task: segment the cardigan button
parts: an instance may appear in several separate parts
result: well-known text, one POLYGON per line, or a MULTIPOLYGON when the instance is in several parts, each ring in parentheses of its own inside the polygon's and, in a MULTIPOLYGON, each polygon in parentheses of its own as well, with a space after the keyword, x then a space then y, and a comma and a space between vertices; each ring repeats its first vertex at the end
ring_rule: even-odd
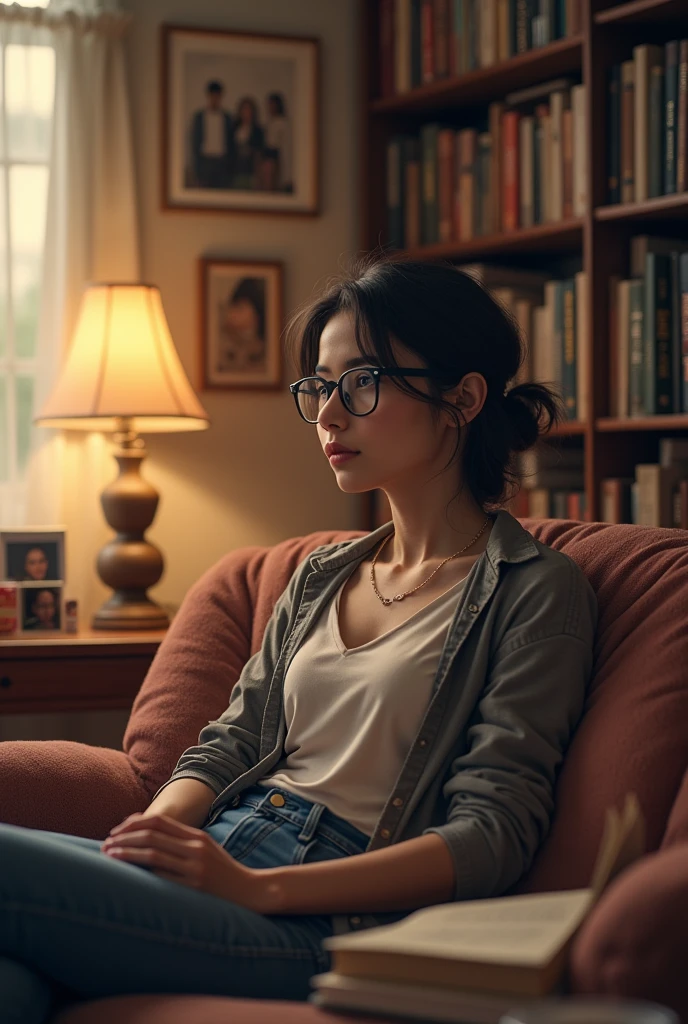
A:
POLYGON ((384 829, 381 829, 380 834, 381 838, 385 839, 385 840, 390 838, 391 834, 390 830, 386 828, 382 828, 384 829))
POLYGON ((393 806, 397 808, 399 808, 403 806, 403 801, 402 799, 397 797, 392 802, 393 806))
POLYGON ((425 739, 421 739, 417 742, 420 747, 424 747, 427 745, 427 741, 425 739))
POLYGON ((474 613, 472 614, 478 613, 479 609, 477 605, 473 603, 470 603, 468 607, 469 612, 474 613))

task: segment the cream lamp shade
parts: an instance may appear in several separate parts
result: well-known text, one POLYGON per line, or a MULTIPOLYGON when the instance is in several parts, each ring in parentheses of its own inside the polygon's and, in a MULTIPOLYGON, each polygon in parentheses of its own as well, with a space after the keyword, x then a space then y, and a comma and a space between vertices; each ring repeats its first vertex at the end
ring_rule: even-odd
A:
POLYGON ((102 431, 115 431, 123 419, 129 421, 130 429, 138 433, 203 430, 209 426, 209 418, 190 385, 172 340, 157 287, 143 284, 92 284, 83 295, 68 357, 55 386, 35 420, 40 426, 102 431))
POLYGON ((115 445, 114 455, 120 474, 100 495, 106 520, 116 535, 100 550, 96 564, 101 580, 114 591, 92 620, 95 629, 161 629, 170 624, 166 613, 146 593, 162 576, 165 561, 159 549, 145 538, 145 531, 153 521, 159 501, 158 492, 141 476, 140 467, 146 456, 145 443, 138 433, 205 430, 210 421, 187 379, 170 334, 157 287, 141 284, 92 284, 84 293, 66 362, 51 393, 34 422, 42 426, 113 432, 115 445))

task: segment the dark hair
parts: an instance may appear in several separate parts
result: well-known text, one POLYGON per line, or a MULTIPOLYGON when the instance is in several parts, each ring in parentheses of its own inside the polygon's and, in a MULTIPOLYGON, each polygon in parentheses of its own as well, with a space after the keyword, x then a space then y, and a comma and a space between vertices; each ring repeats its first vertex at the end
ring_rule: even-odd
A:
POLYGON ((216 80, 210 80, 206 85, 206 93, 216 94, 224 92, 224 87, 220 81, 216 80))
POLYGON ((282 117, 286 113, 284 97, 283 97, 282 93, 274 92, 268 95, 268 101, 274 103, 277 108, 277 115, 282 117))
POLYGON ((504 394, 507 384, 515 377, 526 355, 517 321, 471 275, 447 263, 415 262, 400 256, 368 255, 357 261, 349 273, 331 282, 322 296, 298 310, 287 328, 287 344, 298 351, 297 362, 302 376, 313 375, 318 356, 320 336, 329 319, 342 310, 353 314, 357 346, 362 353, 380 366, 399 366, 389 340, 392 336, 417 355, 436 376, 428 379, 429 394, 421 391, 403 377, 389 378, 394 387, 430 405, 436 423, 442 410, 448 410, 459 428, 456 446, 444 470, 454 461, 464 428, 467 432, 463 456, 463 477, 477 503, 486 510, 497 508, 517 492, 521 479, 515 454, 529 449, 557 423, 566 418, 562 399, 552 386, 533 382, 518 383, 504 394), (487 396, 481 412, 467 425, 458 421, 462 411, 442 398, 442 393, 454 387, 470 372, 481 373, 487 384, 487 396))
POLYGON ((261 278, 245 277, 240 280, 232 292, 228 300, 228 305, 241 301, 248 301, 254 308, 258 318, 259 335, 263 340, 265 336, 265 280, 261 278))

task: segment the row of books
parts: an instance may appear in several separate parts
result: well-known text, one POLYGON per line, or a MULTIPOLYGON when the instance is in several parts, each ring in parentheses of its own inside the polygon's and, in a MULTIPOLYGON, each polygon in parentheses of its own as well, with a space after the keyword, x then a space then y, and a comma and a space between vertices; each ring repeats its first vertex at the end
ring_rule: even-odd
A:
POLYGON ((552 279, 547 272, 477 263, 461 265, 459 269, 475 277, 508 312, 516 322, 525 344, 525 358, 514 382, 533 380, 555 385, 564 401, 568 420, 585 420, 589 413, 588 370, 589 346, 586 342, 589 296, 586 272, 581 271, 562 279, 552 279))
POLYGON ((642 235, 631 239, 629 279, 614 275, 610 278, 610 413, 618 417, 635 417, 688 412, 688 240, 642 235))
POLYGON ((582 28, 582 0, 380 0, 380 95, 386 98, 444 78, 458 76, 479 68, 488 67, 534 48, 545 45, 557 39, 578 34, 582 28))
POLYGON ((633 58, 615 64, 608 70, 608 120, 607 139, 608 179, 608 200, 610 204, 633 202, 684 191, 688 188, 688 39, 668 41, 665 45, 644 44, 633 47, 633 58))
POLYGON ((394 135, 387 144, 387 213, 388 243, 393 248, 404 249, 441 242, 469 240, 473 238, 583 216, 587 205, 585 106, 585 86, 563 78, 506 95, 505 100, 489 104, 486 122, 479 127, 454 128, 435 121, 422 126, 418 135, 394 135))
MULTIPOLYGON (((637 463, 634 477, 609 477, 601 481, 599 521, 684 529, 688 530, 688 438, 667 438, 659 440, 659 463, 637 463)), ((579 447, 568 447, 557 452, 547 445, 522 454, 520 461, 522 488, 508 506, 514 516, 525 517, 588 520, 584 482, 583 450, 579 447)))

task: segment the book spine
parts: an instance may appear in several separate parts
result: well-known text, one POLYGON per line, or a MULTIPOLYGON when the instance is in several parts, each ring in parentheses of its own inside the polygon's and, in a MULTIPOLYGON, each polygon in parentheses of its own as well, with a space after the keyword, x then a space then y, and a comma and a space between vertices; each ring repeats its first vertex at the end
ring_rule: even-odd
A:
POLYGON ((490 233, 497 233, 501 230, 502 218, 501 210, 502 206, 503 187, 502 183, 503 175, 503 168, 502 119, 504 111, 504 102, 496 101, 488 105, 488 127, 491 138, 491 153, 492 163, 490 179, 491 196, 490 227, 490 233))
POLYGON ((453 199, 455 175, 454 159, 455 155, 455 133, 453 128, 442 128, 438 134, 438 174, 439 196, 439 241, 450 241, 453 237, 453 199))
POLYGON ((487 67, 495 64, 497 57, 497 9, 496 0, 481 0, 480 7, 480 67, 487 67))
POLYGON ((577 420, 586 421, 589 415, 589 387, 588 383, 590 354, 589 333, 587 329, 589 305, 588 284, 587 271, 579 271, 574 277, 575 313, 575 351, 576 369, 575 376, 576 398, 576 415, 577 420))
POLYGON ((688 530, 688 478, 678 482, 675 495, 674 514, 673 526, 683 530, 688 530))
POLYGON ((439 128, 435 122, 423 126, 421 130, 422 172, 422 238, 423 244, 431 244, 438 241, 438 179, 437 140, 439 128))
POLYGON ((629 313, 630 317, 629 336, 630 365, 629 370, 629 412, 631 417, 641 417, 645 415, 643 379, 643 347, 644 295, 645 287, 643 279, 631 280, 629 291, 629 313))
POLYGON ((511 55, 510 42, 510 0, 497 0, 497 60, 501 62, 508 59, 511 55))
POLYGON ((609 128, 607 134, 607 202, 612 205, 620 202, 620 101, 621 65, 617 63, 609 69, 608 74, 607 94, 608 98, 608 122, 609 128))
POLYGON ((617 478, 606 478, 601 480, 601 518, 603 522, 617 524, 622 522, 621 513, 621 480, 617 478))
POLYGON ((473 8, 474 0, 462 0, 462 62, 462 73, 472 70, 474 66, 472 62, 472 43, 473 21, 473 8))
POLYGON ((564 360, 564 283, 561 279, 553 282, 553 328, 552 345, 554 361, 553 370, 553 378, 559 389, 563 394, 564 360))
POLYGON ((561 91, 551 93, 550 100, 551 119, 550 150, 551 206, 550 216, 553 221, 561 221, 563 217, 563 156, 562 123, 565 106, 568 106, 569 98, 568 94, 561 91))
POLYGON ((461 240, 471 240, 475 235, 476 203, 476 186, 477 134, 475 129, 468 128, 460 130, 459 134, 460 144, 460 172, 459 179, 460 201, 460 218, 461 240))
POLYGON ((681 253, 680 258, 681 321, 682 370, 682 404, 683 410, 688 412, 688 253, 681 253))
POLYGON ((649 252, 646 258, 644 344, 645 392, 644 401, 646 415, 672 413, 671 349, 671 332, 670 260, 668 255, 649 252))
POLYGON ((582 84, 573 87, 571 91, 571 98, 573 114, 573 143, 574 161, 573 176, 574 198, 574 217, 583 217, 586 211, 588 199, 587 165, 586 161, 587 143, 585 101, 586 93, 586 86, 582 84))
POLYGON ((622 62, 621 69, 621 113, 620 136, 621 176, 621 202, 626 203, 634 201, 635 190, 634 177, 634 103, 635 81, 635 65, 633 60, 622 62))
POLYGON ((398 137, 390 140, 387 146, 387 207, 388 243, 391 248, 400 249, 404 248, 403 219, 404 204, 403 187, 402 142, 398 137))
POLYGON ((618 353, 617 371, 615 380, 616 392, 616 415, 627 418, 630 414, 629 396, 630 390, 629 376, 631 360, 630 351, 630 327, 631 323, 630 304, 631 280, 623 280, 618 282, 617 300, 618 306, 616 329, 615 333, 618 353))
POLYGON ((480 9, 478 0, 468 0, 468 70, 476 70, 479 66, 479 40, 480 36, 479 27, 479 21, 480 9))
POLYGON ((411 87, 411 0, 396 0, 395 15, 395 93, 400 94, 408 91, 411 87))
POLYGON ((656 63, 650 68, 648 112, 648 125, 649 129, 647 141, 648 151, 648 197, 653 198, 661 195, 664 178, 663 170, 664 166, 663 152, 665 116, 663 99, 664 85, 664 69, 662 64, 656 63))
MULTIPOLYGON (((650 133, 650 70, 663 61, 663 49, 653 44, 642 44, 633 47, 633 57, 635 64, 635 130, 634 134, 635 198, 636 203, 645 200, 650 196, 649 185, 649 167, 651 138, 650 133)), ((659 145, 661 149, 662 126, 663 122, 660 97, 656 115, 655 133, 659 135, 659 145)), ((661 151, 657 158, 659 163, 655 165, 661 168, 661 151)))
POLYGON ((534 194, 533 151, 534 117, 527 115, 520 118, 519 131, 519 149, 520 163, 519 172, 520 194, 520 223, 522 227, 531 227, 534 223, 534 194))
POLYGON ((573 113, 570 106, 562 112, 562 172, 563 176, 562 187, 562 215, 564 220, 573 218, 573 113))
POLYGON ((394 54, 394 0, 381 0, 380 9, 380 96, 385 97, 393 95, 395 90, 394 54))
POLYGON ((530 0, 515 0, 515 9, 516 44, 515 51, 518 54, 526 52, 532 47, 531 24, 532 13, 530 0))
POLYGON ((575 322, 575 302, 574 279, 567 279, 562 282, 563 320, 563 346, 562 389, 568 418, 574 421, 577 417, 577 368, 575 322))
POLYGON ((433 35, 435 46, 435 78, 447 77, 449 73, 449 56, 450 22, 449 0, 434 0, 434 31, 433 35))
POLYGON ((491 211, 490 204, 491 182, 491 138, 489 132, 482 132, 478 137, 478 157, 477 161, 479 181, 478 193, 479 201, 479 235, 489 235, 491 231, 491 211))
POLYGON ((418 247, 421 243, 421 180, 418 138, 408 138, 405 143, 405 155, 404 159, 405 177, 405 184, 404 188, 406 200, 404 222, 404 241, 407 248, 418 247))
POLYGON ((421 14, 422 0, 411 0, 411 84, 412 88, 416 88, 422 84, 422 45, 421 14))
POLYGON ((673 40, 665 43, 665 127, 664 150, 665 155, 664 164, 664 194, 671 194, 676 192, 676 146, 678 83, 678 40, 673 40))
POLYGON ((544 210, 543 197, 544 185, 542 177, 544 134, 544 119, 547 115, 548 109, 547 104, 539 104, 535 107, 534 118, 533 147, 533 218, 534 224, 540 224, 544 222, 544 210))
POLYGON ((687 172, 688 160, 688 39, 682 39, 679 45, 678 90, 677 109, 677 150, 676 154, 677 172, 677 192, 682 192, 688 188, 688 176, 687 172))
POLYGON ((433 0, 422 0, 421 13, 421 67, 422 83, 427 84, 432 82, 435 76, 434 63, 434 41, 433 37, 434 23, 434 13, 433 0))
POLYGON ((461 75, 464 71, 462 55, 463 11, 463 0, 452 0, 451 9, 451 24, 449 57, 450 55, 450 75, 455 77, 461 75))
POLYGON ((669 270, 670 286, 671 322, 670 360, 671 364, 671 408, 674 413, 680 413, 682 409, 682 356, 681 331, 680 253, 675 250, 669 254, 670 265, 669 270))
POLYGON ((504 231, 513 231, 518 228, 519 204, 519 171, 518 148, 518 136, 520 115, 518 111, 509 110, 504 113, 502 121, 503 149, 503 171, 504 175, 503 192, 503 221, 502 226, 504 231))

